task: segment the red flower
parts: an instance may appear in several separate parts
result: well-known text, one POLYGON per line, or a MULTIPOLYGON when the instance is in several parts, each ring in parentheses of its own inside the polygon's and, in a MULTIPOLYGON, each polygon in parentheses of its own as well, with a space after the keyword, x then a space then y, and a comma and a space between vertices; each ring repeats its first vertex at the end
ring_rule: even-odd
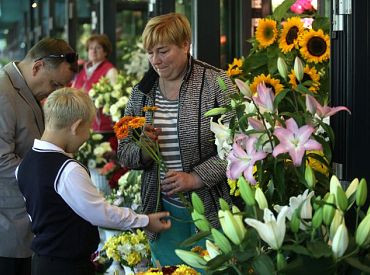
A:
POLYGON ((122 167, 118 169, 112 174, 112 175, 109 180, 108 183, 112 190, 118 188, 118 181, 122 175, 124 175, 128 170, 128 168, 122 167))

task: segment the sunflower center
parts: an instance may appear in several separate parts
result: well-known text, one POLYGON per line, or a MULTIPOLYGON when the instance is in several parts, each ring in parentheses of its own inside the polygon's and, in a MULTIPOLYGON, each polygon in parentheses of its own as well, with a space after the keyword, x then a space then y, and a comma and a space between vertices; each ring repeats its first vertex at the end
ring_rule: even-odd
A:
POLYGON ((265 39, 272 39, 274 37, 274 33, 273 28, 267 27, 264 29, 264 35, 265 39))
POLYGON ((320 37, 313 37, 308 41, 307 46, 308 52, 313 56, 321 56, 325 53, 327 49, 327 45, 325 41, 320 37))
POLYGON ((274 94, 275 94, 275 87, 269 83, 265 83, 265 85, 267 88, 271 88, 274 94))
POLYGON ((304 73, 303 77, 302 82, 308 81, 312 81, 312 77, 308 74, 304 73))
POLYGON ((293 44, 295 39, 297 39, 298 35, 298 33, 299 29, 295 26, 291 27, 293 28, 290 28, 286 36, 286 42, 288 45, 293 44))

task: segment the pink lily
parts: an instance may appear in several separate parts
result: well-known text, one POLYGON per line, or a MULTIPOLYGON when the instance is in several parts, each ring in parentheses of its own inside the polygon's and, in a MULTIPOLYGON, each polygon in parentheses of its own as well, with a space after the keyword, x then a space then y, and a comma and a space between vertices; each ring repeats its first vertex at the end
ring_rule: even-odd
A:
POLYGON ((303 156, 306 150, 322 150, 322 145, 318 142, 310 138, 311 135, 315 130, 312 126, 305 125, 300 128, 299 129, 297 124, 293 118, 291 118, 286 121, 286 128, 275 128, 274 135, 279 139, 280 143, 274 148, 273 152, 273 156, 275 157, 280 154, 288 152, 292 159, 294 166, 301 166, 303 156))
POLYGON ((250 98, 252 94, 252 93, 248 84, 245 82, 239 79, 235 79, 235 82, 240 91, 246 98, 250 99, 250 98))
POLYGON ((346 111, 350 114, 351 114, 350 110, 347 107, 343 106, 334 107, 330 107, 326 105, 322 106, 313 96, 307 95, 306 96, 306 107, 308 111, 312 114, 316 114, 321 118, 329 117, 335 114, 340 111, 346 111))
POLYGON ((252 184, 257 183, 253 176, 253 169, 255 162, 261 160, 265 158, 267 154, 262 151, 256 151, 255 145, 258 139, 254 137, 249 137, 241 133, 236 139, 233 145, 233 148, 230 153, 228 157, 229 164, 227 170, 227 174, 228 178, 233 179, 237 179, 243 174, 246 179, 252 184))
POLYGON ((256 104, 260 109, 261 113, 269 112, 272 113, 274 112, 274 108, 273 104, 275 96, 271 88, 266 87, 265 83, 263 82, 257 85, 257 92, 258 96, 254 96, 253 99, 256 104))
POLYGON ((262 122, 259 120, 255 118, 251 117, 249 117, 248 120, 248 124, 254 129, 258 131, 264 131, 265 129, 265 128, 262 122))

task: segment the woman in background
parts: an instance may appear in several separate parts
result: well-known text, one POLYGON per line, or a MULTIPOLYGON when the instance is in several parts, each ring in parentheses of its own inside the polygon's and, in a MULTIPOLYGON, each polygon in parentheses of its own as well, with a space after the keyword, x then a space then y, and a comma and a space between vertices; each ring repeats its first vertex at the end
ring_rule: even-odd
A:
MULTIPOLYGON (((95 84, 104 76, 110 80, 113 85, 116 81, 118 72, 112 63, 107 60, 112 51, 112 46, 108 37, 104 34, 95 34, 88 38, 86 45, 86 49, 88 53, 88 62, 85 63, 82 69, 76 77, 72 85, 74 88, 83 89, 88 93, 94 84, 95 84)), ((102 109, 97 110, 97 115, 92 125, 92 130, 95 132, 105 134, 113 134, 113 128, 112 130, 113 123, 110 117, 102 113, 102 109)))

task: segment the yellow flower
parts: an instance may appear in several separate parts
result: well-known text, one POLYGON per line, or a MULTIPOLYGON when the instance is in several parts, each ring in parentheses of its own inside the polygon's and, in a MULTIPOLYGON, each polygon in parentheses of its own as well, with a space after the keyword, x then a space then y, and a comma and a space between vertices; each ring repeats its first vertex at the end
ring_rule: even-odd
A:
POLYGON ((290 17, 283 25, 283 27, 279 41, 279 48, 283 51, 281 52, 286 53, 290 52, 293 48, 298 48, 299 44, 299 36, 303 33, 304 29, 303 27, 303 23, 299 17, 290 17))
POLYGON ((256 30, 256 40, 258 41, 260 48, 265 48, 269 46, 274 43, 278 35, 277 24, 278 23, 274 20, 270 19, 260 19, 256 30))
MULTIPOLYGON (((304 83, 306 81, 311 81, 311 83, 309 87, 307 88, 312 92, 316 94, 320 86, 320 75, 319 75, 314 67, 309 67, 307 64, 304 69, 304 73, 302 83, 304 83)), ((298 87, 297 79, 295 75, 294 70, 292 70, 290 75, 289 73, 289 82, 292 86, 293 89, 296 89, 297 85, 298 87)))
POLYGON ((158 110, 158 107, 156 106, 145 106, 142 108, 144 112, 151 111, 153 112, 158 110))
POLYGON ((230 194, 236 196, 240 196, 240 192, 239 187, 237 180, 229 179, 227 181, 230 188, 230 194))
POLYGON ((282 91, 284 87, 281 83, 280 85, 280 80, 273 78, 272 78, 269 73, 266 77, 264 74, 262 74, 255 77, 254 77, 253 81, 250 87, 252 91, 252 92, 254 95, 257 91, 257 87, 260 83, 264 82, 266 86, 266 87, 271 88, 275 94, 276 95, 282 91))
POLYGON ((307 31, 301 36, 299 44, 301 47, 300 52, 307 62, 311 62, 318 63, 324 62, 328 60, 330 56, 330 39, 329 35, 325 34, 321 29, 317 31, 312 29, 307 31))
POLYGON ((226 72, 229 77, 233 76, 240 75, 242 72, 241 68, 243 64, 243 60, 240 58, 241 59, 234 58, 233 63, 228 65, 229 68, 228 68, 227 72, 226 72))
POLYGON ((134 266, 138 264, 141 260, 141 256, 140 255, 137 251, 134 251, 128 255, 127 258, 127 262, 129 266, 134 266))
MULTIPOLYGON (((327 166, 326 166, 321 162, 315 158, 308 156, 307 161, 306 163, 314 170, 319 172, 324 175, 328 176, 329 174, 329 170, 327 166)), ((308 154, 313 153, 325 158, 323 151, 313 150, 315 151, 307 151, 306 154, 308 154)))

